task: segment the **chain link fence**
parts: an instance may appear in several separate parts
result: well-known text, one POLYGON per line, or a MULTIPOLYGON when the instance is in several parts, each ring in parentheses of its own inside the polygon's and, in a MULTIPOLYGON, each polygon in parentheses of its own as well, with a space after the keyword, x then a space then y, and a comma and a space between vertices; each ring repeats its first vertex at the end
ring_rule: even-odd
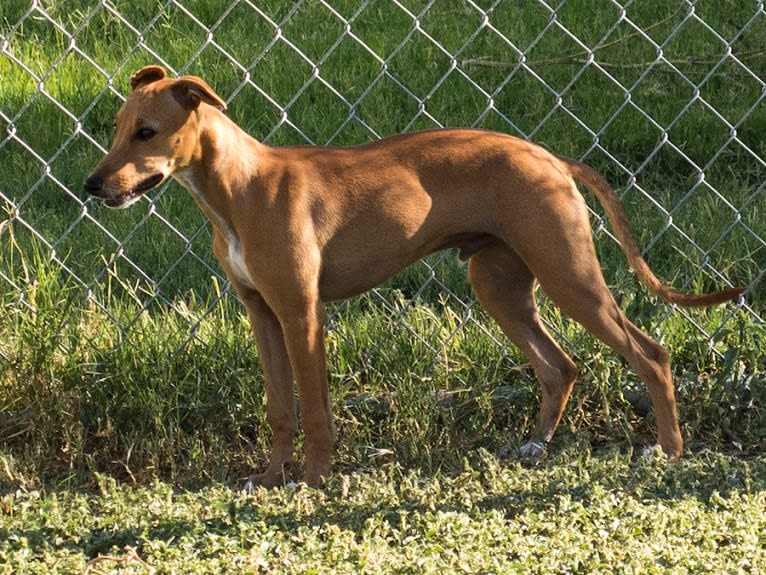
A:
MULTIPOLYGON (((267 2, 232 0, 226 3, 168 0, 137 6, 119 1, 4 3, 0 20, 0 176, 1 242, 23 252, 32 244, 82 290, 83 301, 105 310, 123 333, 152 305, 178 307, 190 290, 217 283, 202 314, 188 315, 188 341, 195 338, 200 319, 231 295, 210 251, 210 226, 169 183, 129 213, 110 213, 81 193, 81 181, 107 148, 113 114, 129 90, 128 76, 143 64, 160 63, 176 74, 192 73, 205 77, 230 104, 229 114, 265 143, 345 144, 361 142, 404 131, 457 124, 493 128, 541 142, 553 150, 582 159, 605 172, 625 202, 650 261, 680 289, 711 288, 744 281, 752 288, 723 321, 711 327, 685 314, 710 342, 738 312, 762 323, 763 311, 754 294, 763 283, 766 241, 763 191, 766 184, 766 13, 763 2, 667 2, 659 11, 642 0, 583 2, 482 0, 448 1, 387 0, 267 2), (110 298, 118 289, 136 304, 132 319, 113 313, 110 298), (731 244, 744 245, 741 268, 730 267, 721 251, 731 244), (680 175, 658 193, 660 175, 675 171, 680 175), (712 240, 699 241, 701 226, 716 228, 712 240), (676 241, 668 259, 660 249, 670 237, 676 241), (632 140, 621 136, 627 130, 642 133, 632 140), (46 58, 33 56, 44 47, 46 58), (626 51, 639 57, 625 60, 626 51)), ((441 294, 455 318, 453 331, 436 336, 410 326, 399 290, 381 289, 371 296, 438 358, 453 335, 469 324, 485 329, 452 256, 441 255, 416 264, 405 298, 409 303, 431 291, 441 294)), ((15 306, 34 311, 35 303, 7 251, 0 268, 0 289, 16 294, 15 306)), ((602 252, 612 250, 614 243, 594 205, 594 229, 602 252)), ((685 312, 669 308, 653 321, 660 328, 669 315, 685 312)))

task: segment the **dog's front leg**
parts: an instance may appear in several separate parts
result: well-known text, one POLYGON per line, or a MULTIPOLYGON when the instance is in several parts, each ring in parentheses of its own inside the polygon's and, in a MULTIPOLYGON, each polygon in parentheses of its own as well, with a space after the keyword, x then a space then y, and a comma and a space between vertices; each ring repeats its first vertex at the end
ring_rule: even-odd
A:
POLYGON ((293 306, 282 322, 285 341, 299 392, 301 418, 306 440, 306 455, 303 481, 308 485, 317 486, 322 478, 329 476, 332 455, 335 442, 335 429, 331 413, 326 368, 324 333, 324 324, 326 317, 324 305, 316 298, 293 306))
POLYGON ((285 340, 280 322, 259 293, 245 289, 238 289, 241 299, 245 303, 255 339, 264 379, 267 400, 266 405, 267 417, 272 433, 272 447, 270 461, 265 472, 250 478, 247 486, 256 485, 271 487, 285 485, 288 469, 293 460, 294 441, 296 433, 297 422, 292 370, 285 345, 285 340))

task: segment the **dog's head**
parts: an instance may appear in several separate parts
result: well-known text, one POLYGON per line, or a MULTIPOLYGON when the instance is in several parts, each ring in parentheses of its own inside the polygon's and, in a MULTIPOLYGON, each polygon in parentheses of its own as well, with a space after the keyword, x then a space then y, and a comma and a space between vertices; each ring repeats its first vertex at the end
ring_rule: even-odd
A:
POLYGON ((132 92, 116 116, 114 137, 111 149, 83 184, 87 192, 102 199, 108 207, 124 208, 136 201, 147 191, 157 186, 177 170, 187 166, 199 151, 198 116, 196 112, 205 104, 225 110, 225 102, 201 78, 187 75, 176 79, 167 78, 165 70, 158 66, 146 66, 131 76, 132 92))

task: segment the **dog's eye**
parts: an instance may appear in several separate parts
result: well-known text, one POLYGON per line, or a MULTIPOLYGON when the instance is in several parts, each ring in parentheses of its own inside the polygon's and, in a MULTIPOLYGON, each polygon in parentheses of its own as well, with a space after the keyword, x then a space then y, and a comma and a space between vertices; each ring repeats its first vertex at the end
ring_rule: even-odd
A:
POLYGON ((137 132, 136 131, 136 136, 139 140, 146 141, 152 138, 156 133, 154 129, 143 127, 145 128, 139 128, 137 132))

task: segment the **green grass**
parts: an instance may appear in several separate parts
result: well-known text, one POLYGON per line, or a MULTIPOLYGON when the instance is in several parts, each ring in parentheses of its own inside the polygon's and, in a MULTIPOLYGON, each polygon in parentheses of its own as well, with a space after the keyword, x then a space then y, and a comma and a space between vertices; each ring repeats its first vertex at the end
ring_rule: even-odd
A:
POLYGON ((296 486, 270 491, 260 489, 248 494, 213 484, 196 491, 178 491, 167 483, 155 482, 133 489, 106 477, 100 477, 93 493, 73 491, 63 484, 46 492, 20 491, 3 495, 0 501, 0 573, 287 573, 616 573, 754 573, 766 570, 766 495, 762 488, 766 478, 764 463, 706 453, 693 460, 670 466, 660 461, 635 464, 612 451, 593 456, 588 451, 566 452, 543 467, 501 466, 487 452, 468 453, 459 471, 453 474, 424 474, 388 464, 373 472, 334 477, 321 491, 296 486))
POLYGON ((687 2, 634 2, 625 11, 643 34, 621 21, 612 1, 569 0, 558 11, 557 20, 594 51, 598 67, 585 68, 583 47, 555 26, 541 3, 500 2, 483 29, 481 16, 463 2, 440 1, 421 15, 428 2, 402 1, 428 35, 455 56, 455 61, 414 29, 413 17, 390 2, 331 2, 368 50, 344 33, 345 24, 318 3, 257 2, 293 47, 275 37, 275 28, 246 5, 225 0, 183 3, 215 39, 177 8, 146 2, 110 2, 144 41, 107 8, 78 0, 39 3, 58 26, 36 12, 14 28, 30 4, 12 0, 3 4, 0 28, 6 43, 0 59, 0 427, 0 572, 82 572, 101 553, 90 572, 147 572, 126 546, 159 572, 377 571, 422 572, 619 572, 731 572, 764 570, 763 447, 766 437, 766 330, 762 270, 766 268, 764 172, 766 116, 761 87, 766 75, 766 19, 747 3, 698 1, 693 8, 758 78, 731 59, 717 65, 725 48, 717 37, 687 14, 687 2), (593 221, 604 274, 629 317, 671 351, 687 459, 675 466, 643 462, 635 455, 655 438, 653 417, 641 382, 625 364, 543 300, 543 317, 583 372, 547 460, 537 468, 495 462, 490 452, 525 441, 534 421, 540 391, 524 359, 473 301, 463 266, 450 254, 415 265, 370 294, 334 308, 327 339, 331 386, 339 436, 334 477, 322 492, 300 488, 244 495, 232 490, 267 458, 269 435, 264 413, 262 377, 242 307, 228 291, 210 248, 211 234, 203 216, 178 184, 170 184, 130 210, 113 212, 83 197, 81 182, 103 154, 90 138, 107 148, 115 113, 134 70, 158 58, 177 71, 202 75, 229 103, 228 115, 268 144, 352 144, 404 131, 439 126, 480 126, 528 137, 559 153, 581 158, 603 172, 619 191, 651 266, 674 286, 700 292, 722 286, 722 276, 734 284, 751 285, 746 305, 680 313, 648 297, 632 276, 619 249, 593 221), (646 37, 660 45, 668 62, 652 65, 657 51, 646 37), (319 78, 297 50, 319 65, 319 78))

